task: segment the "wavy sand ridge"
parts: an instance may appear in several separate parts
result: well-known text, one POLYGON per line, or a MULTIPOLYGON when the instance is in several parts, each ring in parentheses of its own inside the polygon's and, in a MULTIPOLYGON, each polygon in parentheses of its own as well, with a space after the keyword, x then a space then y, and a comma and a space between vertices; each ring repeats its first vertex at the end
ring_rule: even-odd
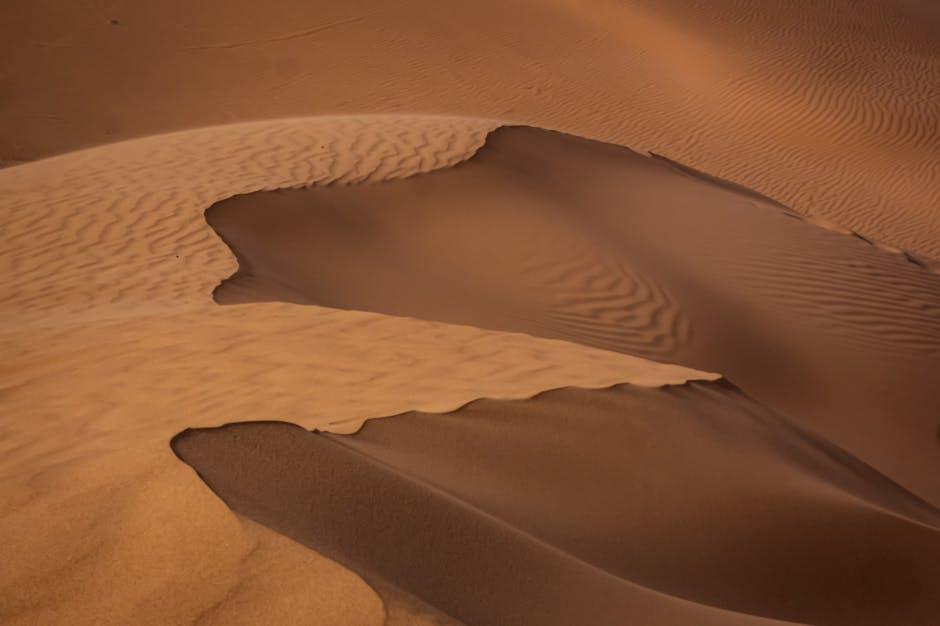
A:
POLYGON ((19 323, 44 316, 69 315, 107 307, 110 311, 173 309, 210 302, 208 295, 221 277, 233 270, 231 255, 206 226, 201 213, 207 205, 230 195, 258 190, 319 184, 344 184, 405 177, 455 163, 472 155, 493 123, 479 120, 427 116, 339 117, 287 120, 201 129, 96 148, 6 170, 2 177, 5 193, 0 204, 6 227, 0 261, 4 270, 2 305, 4 315, 19 323))
MULTIPOLYGON (((342 432, 354 431, 365 417, 393 414, 415 406, 445 411, 484 395, 522 397, 572 382, 600 387, 624 380, 653 385, 714 376, 564 343, 361 313, 271 304, 167 314, 3 331, 4 368, 0 532, 11 539, 0 572, 0 621, 6 624, 62 623, 95 624, 105 614, 140 624, 189 623, 211 607, 220 625, 237 614, 254 623, 297 623, 314 614, 327 624, 382 624, 383 607, 362 582, 323 559, 266 533, 244 527, 171 456, 165 442, 189 425, 278 418, 342 432)), ((410 608, 407 623, 417 623, 410 608)))
POLYGON ((721 39, 739 41, 740 74, 717 89, 716 97, 725 104, 727 118, 743 120, 750 136, 764 135, 763 140, 753 141, 750 147, 781 148, 788 170, 802 172, 802 181, 796 175, 785 182, 765 173, 759 186, 735 172, 735 180, 746 180, 804 212, 937 259, 936 231, 940 214, 929 207, 940 202, 940 169, 934 156, 940 146, 940 106, 935 95, 940 93, 940 49, 934 36, 940 15, 918 0, 897 0, 890 2, 828 2, 755 12, 751 4, 741 0, 713 3, 668 0, 659 6, 681 19, 721 33, 721 39), (867 210, 866 199, 877 188, 879 210, 867 210), (839 170, 856 172, 853 185, 840 177, 839 170), (798 141, 782 139, 793 132, 798 141), (804 188, 807 180, 812 180, 812 190, 804 188))
POLYGON ((207 211, 207 218, 239 255, 241 269, 215 292, 221 302, 283 299, 475 325, 568 340, 609 350, 634 353, 722 373, 753 397, 795 418, 933 502, 940 502, 940 471, 936 437, 940 399, 934 378, 940 367, 940 280, 905 257, 873 247, 866 241, 820 228, 772 201, 658 159, 647 158, 620 147, 533 128, 512 127, 495 130, 475 157, 447 170, 372 186, 261 193, 225 200, 207 211))
POLYGON ((886 244, 940 261, 940 37, 940 14, 931 0, 843 0, 754 3, 748 0, 483 0, 457 5, 421 0, 391 7, 385 0, 302 3, 291 0, 205 0, 199 3, 56 4, 7 0, 0 39, 0 54, 16 61, 6 72, 6 96, 0 104, 0 159, 26 160, 113 140, 236 121, 341 112, 434 112, 513 120, 660 153, 772 195, 803 214, 824 218, 886 244))
POLYGON ((3 373, 0 409, 0 535, 8 539, 0 568, 0 623, 100 624, 104 615, 114 623, 297 623, 314 616, 328 624, 438 623, 419 606, 395 596, 384 604, 356 575, 269 530, 239 521, 172 454, 165 443, 183 428, 239 420, 289 419, 307 427, 354 431, 362 419, 415 409, 446 412, 480 396, 523 397, 561 385, 606 386, 623 380, 654 386, 716 376, 562 342, 420 321, 276 303, 221 308, 211 300, 212 289, 237 267, 234 258, 202 217, 208 205, 228 194, 311 183, 352 182, 407 175, 466 159, 482 143, 489 121, 391 116, 286 120, 197 130, 107 146, 0 171, 3 244, 0 248, 0 349, 3 373))
POLYGON ((940 609, 940 512, 855 459, 722 383, 698 383, 652 390, 623 385, 605 390, 561 389, 524 401, 480 400, 447 415, 412 413, 370 422, 358 434, 347 437, 310 433, 289 424, 235 424, 216 429, 185 431, 173 440, 174 449, 233 509, 351 565, 369 578, 390 580, 467 623, 572 624, 760 624, 758 616, 823 625, 930 624, 940 609))

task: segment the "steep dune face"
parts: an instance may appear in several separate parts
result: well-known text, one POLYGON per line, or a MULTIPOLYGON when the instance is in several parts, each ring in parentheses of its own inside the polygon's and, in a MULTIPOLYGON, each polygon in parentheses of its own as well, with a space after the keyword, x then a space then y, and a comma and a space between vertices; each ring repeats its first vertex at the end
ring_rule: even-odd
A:
POLYGON ((240 424, 181 433, 173 447, 232 508, 314 547, 372 577, 387 579, 468 623, 611 624, 761 624, 756 616, 823 625, 930 624, 940 607, 936 584, 940 571, 940 513, 858 461, 721 383, 699 383, 681 387, 550 391, 528 401, 480 401, 444 415, 410 413, 369 423, 355 436, 312 434, 286 424, 240 424))
POLYGON ((0 27, 0 54, 17 61, 4 71, 4 98, 0 99, 0 159, 19 162, 86 146, 186 128, 287 116, 341 113, 427 112, 497 118, 561 130, 658 153, 768 193, 802 213, 820 216, 900 248, 940 260, 940 171, 937 164, 940 111, 940 16, 930 0, 838 0, 826 2, 753 2, 746 0, 484 0, 447 6, 429 0, 325 2, 231 0, 83 3, 52 0, 6 1, 0 27))
POLYGON ((474 158, 456 167, 402 181, 363 187, 335 187, 245 195, 220 202, 207 211, 207 219, 239 257, 240 270, 215 291, 219 303, 276 300, 372 311, 528 333, 720 372, 753 396, 835 442, 932 502, 940 501, 936 434, 940 401, 934 379, 940 365, 940 279, 902 254, 881 249, 850 233, 829 231, 758 195, 715 182, 665 160, 646 158, 623 148, 530 128, 505 128, 494 132, 474 158))

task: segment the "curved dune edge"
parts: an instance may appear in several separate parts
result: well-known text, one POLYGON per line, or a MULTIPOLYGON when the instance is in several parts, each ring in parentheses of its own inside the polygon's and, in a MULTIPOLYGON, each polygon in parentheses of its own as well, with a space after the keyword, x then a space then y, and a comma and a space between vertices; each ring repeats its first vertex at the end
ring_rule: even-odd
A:
MULTIPOLYGON (((718 381, 723 380, 720 374, 706 372, 671 364, 666 364, 624 355, 625 359, 619 359, 615 370, 605 377, 600 368, 585 379, 582 384, 572 383, 550 387, 542 380, 526 383, 518 380, 515 388, 505 391, 500 395, 475 397, 461 401, 453 397, 434 403, 424 403, 426 407, 419 410, 432 413, 448 413, 461 410, 482 399, 491 400, 513 401, 532 400, 546 393, 567 389, 601 390, 625 384, 643 388, 654 388, 684 385, 694 381, 718 381)), ((379 419, 392 418, 406 414, 402 412, 383 416, 353 417, 324 421, 312 430, 340 435, 351 435, 360 431, 367 422, 379 419)), ((509 333, 501 334, 501 340, 505 341, 509 333)), ((223 427, 229 424, 223 424, 216 427, 223 427)), ((565 342, 556 342, 561 346, 565 342)))
MULTIPOLYGON (((281 621, 316 613, 332 623, 381 624, 386 616, 377 595, 356 576, 321 556, 231 514, 171 453, 165 443, 183 428, 278 417, 314 428, 354 429, 356 421, 410 410, 447 411, 480 397, 523 397, 562 385, 603 386, 628 380, 657 384, 715 375, 527 336, 375 315, 277 303, 220 307, 211 300, 212 289, 236 268, 234 257, 203 219, 204 210, 216 200, 248 191, 409 175, 464 160, 481 145, 492 121, 430 116, 341 116, 252 123, 194 130, 100 147, 0 170, 0 209, 6 226, 0 260, 0 349, 3 353, 0 459, 0 533, 9 539, 0 573, 0 619, 4 624, 93 623, 103 613, 120 622, 159 625, 171 622, 229 623, 234 612, 245 611, 254 622, 281 621)), ((435 623, 416 607, 401 603, 389 607, 388 623, 435 623)))
MULTIPOLYGON (((471 158, 501 122, 476 118, 409 115, 338 115, 244 123, 171 133, 87 149, 5 169, 0 174, 5 193, 0 201, 8 232, 0 257, 0 265, 6 269, 0 301, 0 320, 6 325, 32 324, 85 314, 113 316, 208 304, 207 296, 222 278, 238 270, 235 258, 201 218, 205 208, 223 199, 259 191, 322 185, 370 182, 400 178, 447 167, 471 158)), ((922 258, 902 252, 919 264, 922 258)))
POLYGON ((387 580, 467 623, 572 624, 587 619, 596 624, 771 624, 755 616, 830 626, 928 622, 940 606, 936 591, 940 563, 940 512, 844 452, 755 403, 728 384, 711 382, 650 389, 623 385, 601 390, 565 389, 547 391, 530 400, 480 400, 448 414, 407 413, 392 420, 371 420, 359 434, 341 437, 312 433, 287 423, 240 423, 209 429, 187 429, 172 439, 173 448, 230 507, 350 566, 370 580, 387 580))
POLYGON ((361 115, 287 119, 212 127, 161 135, 88 149, 1 171, 0 178, 5 191, 0 206, 8 227, 0 262, 14 271, 5 274, 0 304, 5 325, 87 313, 117 315, 211 304, 211 289, 236 267, 230 253, 203 221, 203 209, 222 198, 254 191, 311 185, 349 184, 406 177, 453 164, 472 156, 496 122, 462 117, 391 115, 361 115))
POLYGON ((516 126, 492 130, 474 157, 447 168, 403 180, 360 186, 264 192, 227 198, 207 210, 206 219, 238 256, 240 270, 222 282, 213 295, 222 304, 279 301, 426 319, 551 338, 722 374, 756 399, 831 440, 933 503, 940 501, 935 435, 939 400, 933 374, 940 366, 940 281, 903 255, 889 254, 830 226, 825 228, 756 193, 659 158, 649 158, 622 147, 537 128, 516 126))

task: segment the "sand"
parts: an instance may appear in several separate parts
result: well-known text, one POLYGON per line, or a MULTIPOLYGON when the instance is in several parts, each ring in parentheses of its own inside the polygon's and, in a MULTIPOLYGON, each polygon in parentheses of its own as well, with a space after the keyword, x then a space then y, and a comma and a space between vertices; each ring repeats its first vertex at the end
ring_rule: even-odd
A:
POLYGON ((755 3, 748 0, 479 0, 447 6, 429 0, 326 2, 228 0, 133 2, 126 0, 86 3, 51 0, 7 1, 0 24, 0 56, 16 60, 4 70, 0 103, 0 160, 23 161, 117 140, 196 127, 287 116, 342 113, 428 113, 467 115, 547 127, 657 153, 761 191, 804 213, 821 217, 896 247, 940 260, 940 166, 936 157, 940 140, 940 13, 931 0, 851 0, 755 3))
POLYGON ((935 582, 940 574, 939 512, 838 449, 720 382, 652 389, 624 386, 603 390, 564 389, 517 401, 481 400, 446 415, 413 413, 371 422, 356 436, 317 435, 287 424, 255 423, 184 432, 172 442, 175 449, 231 507, 376 577, 384 577, 415 591, 467 623, 610 624, 761 624, 755 615, 813 624, 929 624, 940 608, 935 582))
POLYGON ((170 452, 169 439, 185 428, 273 418, 344 432, 355 431, 364 419, 413 410, 448 411, 480 397, 519 398, 564 385, 603 387, 627 380, 646 386, 715 379, 718 375, 554 340, 372 314, 277 303, 222 308, 211 298, 214 287, 238 265, 204 218, 204 210, 228 192, 405 175, 453 163, 474 154, 491 123, 474 120, 393 116, 288 120, 192 131, 107 146, 0 171, 7 194, 2 198, 7 236, 2 252, 3 300, 2 507, 0 526, 10 541, 0 571, 0 620, 4 623, 192 623, 208 612, 247 623, 297 623, 316 613, 327 624, 381 624, 387 610, 390 622, 422 623, 413 601, 387 607, 353 574, 263 528, 245 526, 170 452), (285 569, 270 569, 280 559, 285 569))
POLYGON ((805 221, 784 207, 619 147, 532 128, 504 128, 493 132, 475 157, 456 166, 406 180, 366 186, 327 187, 244 195, 220 202, 207 211, 207 219, 239 256, 240 270, 214 292, 219 303, 277 300, 408 316, 542 336, 721 373, 748 394, 826 437, 933 503, 940 504, 940 474, 937 470, 938 394, 935 377, 940 368, 940 276, 896 252, 882 250, 861 239, 805 221))
POLYGON ((938 611, 938 427, 940 204, 940 11, 928 0, 781 2, 654 0, 408 2, 76 2, 23 0, 0 9, 0 384, 0 624, 452 624, 457 623, 932 624, 938 611))

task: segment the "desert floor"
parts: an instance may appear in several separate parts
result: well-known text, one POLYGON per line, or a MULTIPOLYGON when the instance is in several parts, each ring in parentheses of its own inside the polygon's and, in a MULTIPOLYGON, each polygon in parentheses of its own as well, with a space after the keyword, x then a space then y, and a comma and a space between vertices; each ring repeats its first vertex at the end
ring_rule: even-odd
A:
POLYGON ((940 613, 940 38, 940 8, 930 0, 784 1, 611 0, 234 2, 13 1, 0 8, 0 534, 0 624, 707 624, 931 625, 940 613))

